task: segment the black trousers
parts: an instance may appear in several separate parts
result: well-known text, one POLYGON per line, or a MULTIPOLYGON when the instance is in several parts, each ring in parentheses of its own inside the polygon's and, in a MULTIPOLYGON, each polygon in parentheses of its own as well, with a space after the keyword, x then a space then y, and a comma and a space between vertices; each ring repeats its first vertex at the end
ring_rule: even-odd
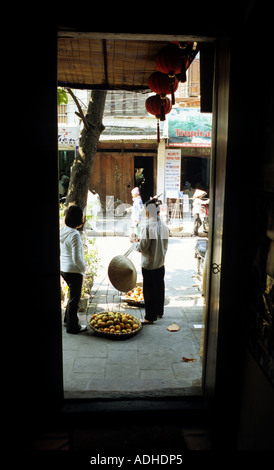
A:
POLYGON ((202 222, 199 214, 197 213, 195 213, 194 216, 194 221, 193 234, 196 236, 198 236, 198 230, 202 224, 202 222))
POLYGON ((66 328, 67 332, 75 334, 79 332, 78 318, 77 314, 79 301, 81 296, 82 283, 83 279, 83 275, 79 273, 63 272, 61 270, 61 275, 67 284, 69 288, 69 300, 66 308, 64 320, 67 323, 66 328))
POLYGON ((159 317, 163 316, 164 310, 165 286, 164 280, 165 270, 164 265, 161 268, 153 270, 149 270, 142 268, 143 282, 143 290, 145 305, 145 319, 149 321, 153 321, 157 320, 157 316, 159 317))

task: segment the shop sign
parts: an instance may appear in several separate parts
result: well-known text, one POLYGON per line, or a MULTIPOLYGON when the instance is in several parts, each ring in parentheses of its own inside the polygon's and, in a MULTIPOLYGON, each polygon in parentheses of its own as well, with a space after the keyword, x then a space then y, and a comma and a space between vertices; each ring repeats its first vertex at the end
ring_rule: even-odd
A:
POLYGON ((212 119, 212 114, 208 113, 200 113, 199 108, 173 108, 171 112, 168 116, 168 145, 174 147, 211 147, 212 119))
POLYGON ((79 145, 79 129, 78 127, 68 126, 61 126, 63 127, 58 127, 58 144, 62 145, 66 145, 73 146, 79 145))
MULTIPOLYGON (((166 155, 165 178, 165 182, 166 194, 170 193, 170 191, 174 191, 178 196, 178 192, 180 189, 181 165, 181 150, 176 149, 172 150, 166 150, 166 155)), ((168 197, 174 197, 169 195, 168 197)))

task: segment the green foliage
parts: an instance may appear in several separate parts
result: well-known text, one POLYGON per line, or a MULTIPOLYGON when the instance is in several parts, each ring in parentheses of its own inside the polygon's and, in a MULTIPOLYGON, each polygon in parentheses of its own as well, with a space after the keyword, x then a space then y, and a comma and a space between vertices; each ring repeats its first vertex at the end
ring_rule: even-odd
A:
POLYGON ((58 105, 63 104, 67 104, 68 102, 68 96, 64 89, 58 87, 57 90, 57 103, 58 105))
POLYGON ((88 239, 86 243, 87 245, 87 250, 85 250, 84 254, 84 258, 86 265, 86 275, 89 275, 96 276, 97 273, 100 266, 100 259, 99 255, 98 250, 95 244, 96 238, 91 238, 93 239, 88 239))

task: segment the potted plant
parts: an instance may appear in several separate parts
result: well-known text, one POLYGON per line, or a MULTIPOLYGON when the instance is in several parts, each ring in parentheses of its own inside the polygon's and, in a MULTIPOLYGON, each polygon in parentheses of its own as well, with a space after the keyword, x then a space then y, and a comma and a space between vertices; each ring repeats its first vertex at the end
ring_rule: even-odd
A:
POLYGON ((98 254, 98 250, 95 244, 96 238, 86 239, 85 246, 84 258, 86 265, 86 272, 83 278, 82 290, 81 297, 79 304, 79 311, 86 311, 87 307, 94 281, 94 278, 97 274, 98 270, 100 266, 100 259, 98 254))

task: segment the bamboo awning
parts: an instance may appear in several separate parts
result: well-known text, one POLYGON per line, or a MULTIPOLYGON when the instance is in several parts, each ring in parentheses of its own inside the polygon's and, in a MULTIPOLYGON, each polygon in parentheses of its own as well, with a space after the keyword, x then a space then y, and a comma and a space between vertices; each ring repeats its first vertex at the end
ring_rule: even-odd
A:
POLYGON ((136 90, 148 90, 147 80, 152 73, 156 71, 155 64, 155 58, 156 54, 160 49, 168 44, 169 40, 144 40, 143 38, 133 39, 124 38, 117 35, 111 35, 95 33, 82 33, 60 32, 58 39, 58 85, 74 88, 91 89, 120 89, 133 91, 136 90))

